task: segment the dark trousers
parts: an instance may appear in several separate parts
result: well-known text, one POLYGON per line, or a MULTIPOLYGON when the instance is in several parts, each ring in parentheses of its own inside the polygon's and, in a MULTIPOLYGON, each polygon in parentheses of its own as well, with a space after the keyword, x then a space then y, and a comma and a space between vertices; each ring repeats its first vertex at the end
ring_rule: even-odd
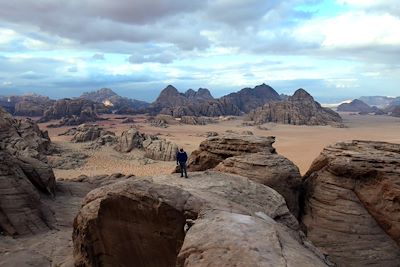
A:
POLYGON ((179 162, 180 169, 181 175, 182 178, 185 173, 185 177, 188 178, 187 173, 187 169, 186 162, 179 162))

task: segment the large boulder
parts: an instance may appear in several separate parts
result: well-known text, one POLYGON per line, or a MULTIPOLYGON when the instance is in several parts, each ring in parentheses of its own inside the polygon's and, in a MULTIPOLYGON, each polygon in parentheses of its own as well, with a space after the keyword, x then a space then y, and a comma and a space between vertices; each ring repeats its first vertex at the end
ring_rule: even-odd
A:
POLYGON ((20 120, 14 119, 11 115, 0 108, 0 149, 6 149, 9 153, 14 154, 22 155, 26 157, 31 157, 45 160, 44 155, 50 153, 52 149, 51 142, 47 132, 41 131, 36 123, 30 119, 26 119, 20 120))
POLYGON ((340 115, 330 109, 322 107, 318 102, 314 101, 313 97, 303 89, 298 89, 288 100, 276 102, 270 102, 252 111, 248 115, 249 119, 254 121, 257 124, 261 124, 269 122, 297 125, 327 125, 340 126, 342 122, 340 115))
POLYGON ((248 153, 241 155, 227 158, 214 168, 214 170, 241 175, 248 178, 253 181, 263 184, 272 188, 282 195, 285 199, 289 209, 295 216, 299 216, 299 196, 301 188, 302 180, 298 167, 291 161, 281 155, 264 151, 265 152, 252 153, 248 153))
POLYGON ((199 149, 192 152, 189 158, 188 169, 190 171, 201 171, 213 168, 217 166, 221 162, 227 158, 244 154, 267 151, 271 153, 275 153, 275 149, 271 146, 275 141, 275 137, 266 137, 246 135, 241 135, 232 133, 228 133, 220 136, 213 136, 200 143, 199 149))
POLYGON ((77 142, 75 143, 84 142, 89 142, 94 141, 107 135, 115 136, 115 133, 109 131, 103 130, 105 129, 97 125, 83 124, 76 128, 76 131, 72 139, 72 142, 77 142))
POLYGON ((40 193, 54 194, 55 184, 55 180, 51 168, 37 160, 33 159, 24 162, 4 150, 0 150, 0 231, 8 235, 19 235, 34 234, 45 231, 50 229, 53 219, 51 212, 48 207, 42 204, 41 200, 40 193))
POLYGON ((36 123, 29 119, 25 120, 17 120, 12 118, 12 116, 0 108, 0 220, 0 230, 8 235, 29 234, 37 233, 45 230, 51 228, 52 215, 48 208, 42 204, 40 195, 54 196, 55 190, 55 179, 54 174, 50 166, 46 163, 47 161, 45 154, 50 152, 51 143, 47 133, 41 132, 36 123))
POLYGON ((118 143, 115 149, 120 152, 127 153, 135 149, 139 149, 144 150, 146 158, 147 157, 155 160, 172 161, 176 159, 176 153, 178 149, 177 145, 171 142, 153 135, 141 133, 135 128, 130 128, 122 133, 118 143))
POLYGON ((302 222, 306 226, 308 238, 318 247, 331 256, 333 260, 340 266, 399 266, 400 254, 400 145, 380 142, 364 141, 354 141, 339 143, 325 148, 321 154, 314 162, 305 176, 304 212, 302 222))
POLYGON ((294 266, 300 264, 304 266, 326 266, 325 261, 309 243, 302 239, 297 231, 298 225, 296 220, 286 207, 284 199, 275 191, 267 187, 250 181, 243 177, 215 172, 194 173, 191 179, 180 179, 174 176, 165 176, 137 179, 130 179, 94 190, 87 195, 79 212, 75 219, 73 235, 75 266, 256 266, 294 266))

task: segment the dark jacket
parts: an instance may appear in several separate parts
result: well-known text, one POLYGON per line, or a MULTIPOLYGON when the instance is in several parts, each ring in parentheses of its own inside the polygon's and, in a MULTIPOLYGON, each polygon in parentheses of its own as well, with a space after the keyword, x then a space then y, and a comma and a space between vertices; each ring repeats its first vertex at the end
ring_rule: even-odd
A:
POLYGON ((182 152, 178 151, 176 155, 176 158, 177 162, 184 163, 187 161, 188 157, 186 152, 184 151, 182 152))

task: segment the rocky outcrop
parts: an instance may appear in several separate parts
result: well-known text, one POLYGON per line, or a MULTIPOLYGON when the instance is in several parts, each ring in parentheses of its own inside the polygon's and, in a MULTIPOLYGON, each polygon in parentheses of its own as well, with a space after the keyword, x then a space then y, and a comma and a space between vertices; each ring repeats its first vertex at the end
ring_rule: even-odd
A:
POLYGON ((400 105, 398 105, 394 107, 391 109, 390 115, 396 117, 400 117, 400 105))
POLYGON ((19 116, 26 116, 31 117, 38 116, 42 116, 45 109, 55 101, 44 96, 33 94, 32 95, 14 96, 4 97, 0 97, 0 106, 4 108, 8 112, 14 115, 19 116))
POLYGON ((82 99, 63 99, 57 101, 50 107, 45 111, 43 117, 38 122, 47 122, 51 120, 57 120, 61 119, 59 126, 70 125, 79 125, 88 122, 94 122, 98 120, 97 111, 99 104, 88 100, 82 99))
POLYGON ((188 165, 188 171, 201 171, 211 169, 215 167, 224 160, 230 157, 243 155, 244 154, 262 152, 266 151, 270 153, 275 153, 275 149, 271 146, 275 141, 275 137, 265 137, 228 133, 223 135, 210 137, 200 143, 199 149, 192 152, 189 158, 188 165))
POLYGON ((75 219, 73 235, 75 266, 129 266, 133 264, 141 266, 291 266, 326 266, 326 261, 310 250, 297 232, 297 221, 289 212, 282 197, 273 190, 242 177, 214 172, 194 173, 191 179, 180 179, 174 176, 163 176, 144 179, 131 179, 94 190, 87 195, 81 209, 75 219))
MULTIPOLYGON (((229 94, 221 98, 220 101, 231 104, 237 107, 242 112, 247 113, 254 109, 262 106, 266 103, 273 101, 280 101, 281 99, 279 94, 271 87, 265 84, 261 84, 253 88, 245 88, 237 92, 229 94)), ((224 114, 227 115, 234 115, 232 114, 224 114)))
POLYGON ((40 194, 53 196, 55 191, 55 179, 53 171, 46 162, 48 162, 44 154, 50 151, 51 144, 47 134, 39 130, 38 126, 32 120, 16 120, 9 114, 0 108, 0 231, 8 235, 34 234, 51 228, 52 219, 52 215, 50 211, 46 206, 42 204, 40 194))
POLYGON ((83 124, 76 128, 76 131, 71 141, 76 143, 83 142, 89 142, 94 141, 98 139, 107 135, 115 136, 115 133, 111 132, 112 131, 107 131, 103 128, 97 125, 83 124))
POLYGON ((217 100, 213 99, 210 93, 207 89, 199 89, 197 92, 191 89, 184 93, 179 93, 175 87, 169 85, 163 90, 161 92, 159 96, 155 102, 151 104, 147 111, 151 114, 157 114, 159 113, 175 117, 190 116, 200 116, 213 117, 225 115, 240 115, 240 109, 228 101, 222 100, 217 100))
POLYGON ((254 110, 249 113, 249 119, 255 121, 255 123, 260 124, 270 122, 297 125, 330 125, 337 126, 341 124, 342 120, 339 114, 330 109, 321 107, 319 103, 314 100, 312 96, 302 89, 298 89, 287 101, 273 102, 268 103, 261 107, 254 110))
POLYGON ((297 217, 299 214, 299 196, 302 180, 298 167, 292 162, 286 158, 277 154, 272 145, 275 141, 275 137, 263 137, 246 134, 239 134, 230 133, 219 136, 210 137, 201 143, 199 149, 192 152, 189 158, 188 171, 201 171, 211 169, 223 172, 237 174, 248 178, 253 181, 266 185, 272 188, 282 195, 285 199, 290 211, 297 217))
POLYGON ((130 128, 122 133, 116 148, 117 151, 125 153, 132 151, 134 149, 140 149, 145 151, 145 156, 152 159, 157 160, 170 161, 175 160, 178 147, 177 145, 166 140, 158 138, 157 136, 144 134, 140 132, 134 128, 130 128))
POLYGON ((215 120, 209 117, 204 117, 186 116, 182 116, 180 122, 184 124, 195 125, 204 125, 217 122, 215 120))
POLYGON ((344 103, 340 104, 337 108, 337 111, 346 112, 356 112, 363 113, 365 114, 378 112, 379 110, 376 106, 372 107, 360 100, 356 99, 355 99, 349 103, 344 103))
POLYGON ((255 182, 263 184, 272 188, 282 195, 285 199, 289 210, 297 217, 299 214, 299 196, 301 189, 302 179, 298 167, 292 162, 283 156, 269 152, 248 153, 238 156, 230 157, 226 159, 213 169, 223 172, 237 174, 246 177, 255 182))
POLYGON ((398 266, 400 259, 400 156, 400 145, 380 142, 364 141, 354 141, 341 143, 327 147, 314 162, 305 176, 305 194, 304 213, 302 221, 307 229, 307 236, 314 244, 328 254, 340 266, 398 266))
POLYGON ((51 152, 52 148, 50 139, 47 132, 41 131, 36 123, 30 119, 26 119, 20 120, 14 119, 11 115, 0 108, 0 149, 6 150, 14 155, 37 158, 35 159, 45 160, 45 155, 51 152))

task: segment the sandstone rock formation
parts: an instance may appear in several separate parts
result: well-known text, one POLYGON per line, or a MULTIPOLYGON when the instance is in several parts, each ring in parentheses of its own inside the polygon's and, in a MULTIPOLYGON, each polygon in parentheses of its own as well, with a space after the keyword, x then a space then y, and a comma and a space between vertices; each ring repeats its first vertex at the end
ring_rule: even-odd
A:
POLYGON ((208 124, 213 123, 216 121, 209 117, 204 117, 186 116, 182 116, 180 122, 184 124, 195 125, 204 125, 208 124))
POLYGON ((44 153, 49 152, 51 143, 46 133, 41 132, 36 124, 30 120, 16 120, 9 114, 0 108, 0 230, 8 235, 33 234, 51 228, 52 219, 52 215, 48 208, 42 204, 40 194, 51 196, 54 195, 55 185, 55 178, 51 167, 45 163, 46 159, 44 153))
POLYGON ((134 128, 130 128, 122 133, 118 143, 115 150, 126 153, 131 151, 134 149, 141 149, 145 151, 145 156, 152 159, 157 160, 170 161, 175 160, 178 147, 177 145, 166 140, 153 135, 149 135, 141 133, 134 128))
POLYGON ((57 120, 61 119, 59 126, 68 125, 79 125, 88 122, 94 122, 100 119, 97 115, 97 108, 101 105, 94 102, 88 100, 82 99, 62 99, 57 101, 50 107, 45 111, 43 117, 38 122, 47 122, 51 120, 57 120))
POLYGON ((271 87, 265 84, 261 84, 253 88, 245 88, 237 92, 229 94, 225 96, 220 99, 221 101, 230 103, 239 108, 240 111, 247 113, 254 109, 264 105, 266 103, 273 101, 281 101, 279 94, 271 87))
POLYGON ((248 178, 253 181, 266 185, 274 189, 284 197, 287 203, 289 210, 297 217, 299 214, 299 196, 302 180, 298 167, 292 162, 286 158, 277 154, 272 145, 275 141, 275 137, 263 137, 246 134, 243 135, 230 133, 219 136, 208 138, 200 144, 199 149, 192 152, 189 158, 188 171, 200 171, 214 168, 214 170, 241 175, 248 178))
POLYGON ((83 205, 75 219, 73 235, 75 266, 84 266, 201 266, 326 266, 325 260, 307 248, 297 231, 298 225, 296 220, 288 210, 282 197, 273 190, 242 177, 214 172, 194 173, 191 179, 182 179, 172 176, 163 176, 144 179, 131 179, 94 190, 87 195, 83 205))
POLYGON ((188 165, 188 171, 201 171, 211 169, 217 166, 221 162, 227 158, 244 154, 261 152, 266 151, 270 153, 275 153, 275 149, 271 146, 275 141, 275 137, 264 137, 247 135, 231 134, 228 133, 223 135, 210 137, 200 143, 199 149, 192 152, 189 158, 188 165))
POLYGON ((332 260, 340 266, 398 266, 400 261, 400 145, 380 142, 364 141, 354 141, 341 143, 327 147, 314 162, 305 176, 305 194, 304 213, 302 221, 307 228, 307 236, 314 244, 330 256, 332 260))
POLYGON ((207 89, 199 89, 197 92, 193 90, 189 90, 185 93, 179 93, 175 87, 168 85, 161 93, 154 103, 151 104, 147 111, 152 114, 157 114, 159 113, 174 116, 172 117, 193 116, 201 116, 214 117, 224 115, 239 115, 240 111, 238 108, 228 101, 223 100, 223 101, 213 99, 210 93, 207 89))
POLYGON ((76 128, 76 132, 73 137, 71 141, 76 143, 83 142, 87 142, 94 141, 100 138, 107 136, 114 136, 115 138, 115 133, 111 132, 112 131, 107 131, 97 125, 83 124, 76 128))
POLYGON ((285 199, 289 210, 297 217, 299 214, 299 196, 301 189, 302 179, 298 167, 292 162, 283 156, 268 152, 251 153, 227 158, 214 168, 214 170, 236 174, 246 177, 255 182, 263 184, 272 188, 282 195, 285 199))
POLYGON ((379 110, 378 108, 374 106, 372 107, 362 101, 358 99, 354 99, 352 102, 348 103, 344 103, 340 104, 337 108, 337 111, 346 112, 359 112, 365 114, 378 112, 379 110))
POLYGON ((332 125, 336 126, 341 124, 342 120, 339 114, 330 109, 321 107, 319 103, 314 100, 312 96, 302 89, 298 89, 287 101, 273 102, 268 103, 261 107, 254 110, 249 113, 249 118, 259 124, 270 122, 286 124, 301 125, 332 125))
POLYGON ((31 117, 36 116, 42 116, 45 109, 55 101, 44 96, 33 94, 32 95, 14 96, 4 97, 0 97, 0 106, 4 108, 8 112, 14 115, 21 116, 27 116, 31 117))
POLYGON ((0 108, 0 149, 6 150, 12 154, 27 157, 31 157, 43 160, 45 159, 44 155, 49 153, 52 149, 51 142, 47 132, 41 131, 35 122, 30 119, 16 120, 11 115, 0 108))
POLYGON ((120 96, 112 90, 108 88, 103 88, 96 91, 83 93, 80 98, 93 101, 95 102, 102 103, 106 106, 111 110, 118 114, 129 114, 137 112, 137 111, 145 108, 149 105, 147 102, 128 98, 120 96))

